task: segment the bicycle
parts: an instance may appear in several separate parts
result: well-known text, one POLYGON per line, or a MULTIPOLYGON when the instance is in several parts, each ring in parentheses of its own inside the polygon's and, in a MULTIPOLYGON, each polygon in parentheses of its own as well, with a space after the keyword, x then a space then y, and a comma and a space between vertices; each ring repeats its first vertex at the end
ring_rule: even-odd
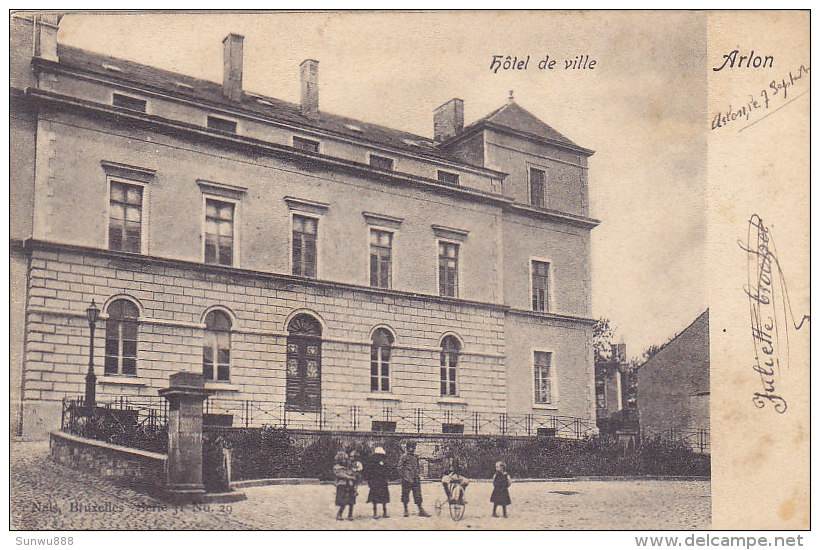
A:
POLYGON ((452 482, 449 484, 450 498, 446 500, 437 499, 434 508, 439 517, 443 508, 446 503, 449 508, 449 513, 452 520, 458 522, 463 518, 466 507, 466 502, 464 498, 465 489, 460 482, 452 482))

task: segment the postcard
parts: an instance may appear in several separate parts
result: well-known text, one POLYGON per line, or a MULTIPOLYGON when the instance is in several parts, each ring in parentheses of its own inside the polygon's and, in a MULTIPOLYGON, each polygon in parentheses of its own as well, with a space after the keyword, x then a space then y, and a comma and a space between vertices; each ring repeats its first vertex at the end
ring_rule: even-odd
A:
POLYGON ((18 12, 10 13, 10 524, 22 546, 38 544, 39 531, 196 530, 669 530, 689 533, 669 546, 722 545, 708 530, 805 530, 809 528, 809 313, 810 19, 808 11, 18 12))

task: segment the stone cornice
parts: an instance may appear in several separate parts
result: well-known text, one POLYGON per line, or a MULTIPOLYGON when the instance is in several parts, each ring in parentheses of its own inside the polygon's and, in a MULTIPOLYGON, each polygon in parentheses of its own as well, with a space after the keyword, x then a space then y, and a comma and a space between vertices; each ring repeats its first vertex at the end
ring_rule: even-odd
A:
POLYGON ((181 260, 113 251, 103 249, 58 243, 27 238, 24 242, 24 249, 30 253, 34 250, 62 251, 123 261, 133 264, 136 258, 141 263, 193 270, 202 273, 217 273, 229 276, 237 276, 301 284, 321 288, 334 288, 367 293, 373 295, 388 296, 432 302, 475 307, 493 311, 503 312, 507 315, 523 316, 551 321, 589 325, 594 325, 597 320, 580 316, 517 309, 501 304, 476 301, 403 291, 380 289, 358 285, 277 273, 263 272, 246 269, 221 266, 181 260))

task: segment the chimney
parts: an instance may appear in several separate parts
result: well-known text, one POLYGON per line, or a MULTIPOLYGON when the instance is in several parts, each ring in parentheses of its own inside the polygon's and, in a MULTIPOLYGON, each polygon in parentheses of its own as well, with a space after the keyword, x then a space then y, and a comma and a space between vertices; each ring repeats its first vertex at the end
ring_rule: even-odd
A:
POLYGON ((223 95, 232 101, 240 101, 242 97, 243 62, 243 43, 244 37, 240 35, 231 33, 223 41, 223 95))
POLYGON ((318 75, 318 61, 310 59, 306 59, 300 65, 301 91, 301 112, 303 116, 312 119, 318 119, 319 108, 318 75))
POLYGON ((58 61, 57 50, 57 35, 60 21, 63 15, 54 13, 47 13, 33 15, 34 35, 34 56, 53 61, 58 61))
POLYGON ((460 99, 454 98, 441 106, 434 110, 434 140, 437 142, 444 142, 456 136, 463 130, 464 124, 464 102, 460 99))

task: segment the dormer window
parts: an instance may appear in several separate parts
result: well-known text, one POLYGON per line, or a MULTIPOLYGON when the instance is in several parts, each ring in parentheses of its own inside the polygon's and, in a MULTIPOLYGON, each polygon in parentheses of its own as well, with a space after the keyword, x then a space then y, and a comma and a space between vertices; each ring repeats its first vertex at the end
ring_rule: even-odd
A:
POLYGON ((113 94, 112 102, 113 106, 134 111, 145 113, 146 111, 147 102, 141 99, 117 93, 113 94))
POLYGON ((317 153, 319 152, 319 147, 320 143, 318 141, 305 138, 298 136, 293 136, 293 147, 302 150, 317 153))
POLYGON ((455 173, 445 172, 447 171, 438 170, 438 180, 439 182, 451 185, 459 185, 459 175, 455 173))
POLYGON ((375 155, 371 154, 369 159, 371 167, 380 170, 389 171, 393 171, 393 159, 388 158, 375 155))
POLYGON ((236 133, 237 129, 237 122, 235 121, 225 119, 210 115, 207 118, 207 126, 209 129, 216 130, 229 133, 236 133))

